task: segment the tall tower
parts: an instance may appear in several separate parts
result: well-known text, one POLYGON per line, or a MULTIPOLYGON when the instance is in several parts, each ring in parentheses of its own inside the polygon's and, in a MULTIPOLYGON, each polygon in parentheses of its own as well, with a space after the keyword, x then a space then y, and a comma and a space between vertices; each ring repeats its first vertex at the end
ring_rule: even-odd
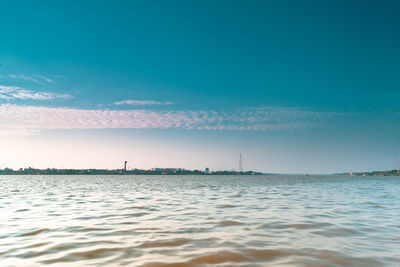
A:
POLYGON ((243 164, 242 159, 242 155, 240 152, 239 161, 239 169, 238 167, 239 172, 243 172, 243 164))
POLYGON ((397 169, 397 173, 400 177, 400 165, 398 151, 396 151, 395 154, 395 168, 397 169))
POLYGON ((125 161, 124 164, 124 172, 126 172, 127 166, 127 161, 125 161))

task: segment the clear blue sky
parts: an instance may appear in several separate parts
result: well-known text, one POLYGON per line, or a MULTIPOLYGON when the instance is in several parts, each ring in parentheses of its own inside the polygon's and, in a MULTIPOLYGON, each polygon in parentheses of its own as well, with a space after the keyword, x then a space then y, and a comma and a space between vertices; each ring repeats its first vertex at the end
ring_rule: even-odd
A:
POLYGON ((384 169, 395 169, 395 154, 400 147, 400 1, 174 1, 0 1, 0 168, 9 167, 120 168, 126 159, 131 168, 178 167, 194 169, 237 169, 240 151, 243 155, 244 169, 286 173, 322 173, 384 169))

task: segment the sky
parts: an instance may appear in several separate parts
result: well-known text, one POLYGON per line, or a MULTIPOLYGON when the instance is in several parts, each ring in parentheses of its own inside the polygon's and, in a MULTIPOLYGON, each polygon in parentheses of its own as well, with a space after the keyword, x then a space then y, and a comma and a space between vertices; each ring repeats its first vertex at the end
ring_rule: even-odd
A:
POLYGON ((122 168, 126 159, 130 168, 171 167, 193 169, 229 170, 238 169, 240 152, 244 169, 272 173, 327 173, 395 169, 400 142, 400 1, 290 1, 213 1, 204 0, 166 1, 2 1, 0 14, 0 168, 122 168))

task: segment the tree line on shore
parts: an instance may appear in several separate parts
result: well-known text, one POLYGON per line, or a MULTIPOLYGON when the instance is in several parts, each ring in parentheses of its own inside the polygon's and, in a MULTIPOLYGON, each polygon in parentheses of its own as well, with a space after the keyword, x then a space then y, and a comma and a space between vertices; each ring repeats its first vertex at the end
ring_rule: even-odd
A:
POLYGON ((260 175, 264 174, 260 172, 248 171, 240 172, 232 170, 232 171, 223 170, 217 171, 211 171, 189 170, 178 168, 156 168, 148 170, 142 169, 134 169, 130 170, 118 169, 61 169, 49 168, 45 169, 29 168, 23 168, 15 170, 8 168, 1 170, 0 168, 0 175, 260 175))

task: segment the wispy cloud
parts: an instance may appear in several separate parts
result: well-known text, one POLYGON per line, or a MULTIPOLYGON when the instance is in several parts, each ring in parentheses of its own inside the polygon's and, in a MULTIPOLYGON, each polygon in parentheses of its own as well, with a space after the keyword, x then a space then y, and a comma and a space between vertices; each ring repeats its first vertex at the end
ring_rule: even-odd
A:
POLYGON ((27 81, 31 81, 36 83, 39 82, 38 80, 33 77, 24 75, 9 74, 8 77, 12 79, 19 79, 27 81))
POLYGON ((136 106, 153 105, 170 105, 175 103, 168 101, 161 102, 163 101, 145 100, 124 100, 122 101, 114 102, 115 105, 129 105, 136 106))
POLYGON ((37 75, 30 76, 19 74, 8 74, 8 76, 6 77, 13 79, 17 79, 39 83, 40 81, 44 81, 48 83, 54 84, 55 82, 56 81, 52 79, 42 75, 37 75))
POLYGON ((8 86, 0 85, 0 99, 3 99, 8 101, 18 99, 25 100, 29 99, 34 100, 50 100, 58 98, 64 99, 68 99, 72 98, 72 96, 68 94, 58 94, 50 92, 36 92, 21 87, 15 86, 8 86))
POLYGON ((54 84, 55 82, 55 80, 54 80, 42 75, 34 75, 37 77, 49 83, 50 83, 54 84))
POLYGON ((103 110, 97 109, 89 110, 69 108, 59 108, 35 106, 22 106, 3 103, 0 107, 0 132, 11 132, 15 133, 19 131, 23 134, 31 132, 36 133, 44 130, 59 129, 168 129, 173 128, 195 130, 251 130, 256 131, 305 129, 312 127, 322 127, 326 124, 326 120, 333 117, 344 115, 339 113, 302 111, 298 109, 265 107, 242 109, 231 111, 156 111, 142 109, 134 110, 103 110))

